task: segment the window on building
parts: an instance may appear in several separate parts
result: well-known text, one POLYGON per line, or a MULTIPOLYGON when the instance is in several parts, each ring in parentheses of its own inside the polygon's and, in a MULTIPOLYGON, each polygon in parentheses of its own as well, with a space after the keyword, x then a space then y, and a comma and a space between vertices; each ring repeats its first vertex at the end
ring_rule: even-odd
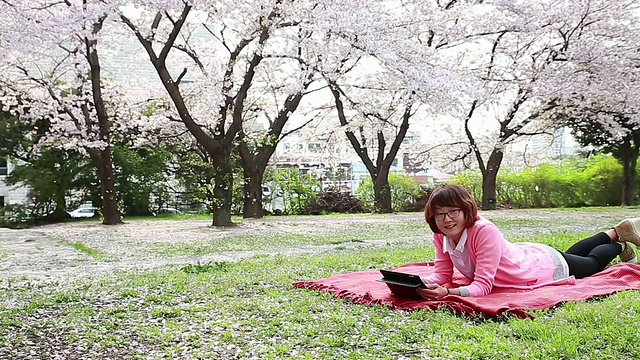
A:
POLYGON ((4 196, 0 196, 0 208, 2 208, 6 205, 5 204, 4 196))
POLYGON ((318 143, 309 143, 308 146, 309 152, 312 153, 321 153, 322 151, 322 144, 318 143))
POLYGON ((410 135, 406 135, 403 139, 402 143, 403 145, 407 145, 411 144, 414 140, 414 137, 410 135))
POLYGON ((7 160, 5 159, 0 158, 0 176, 9 174, 8 173, 7 160))

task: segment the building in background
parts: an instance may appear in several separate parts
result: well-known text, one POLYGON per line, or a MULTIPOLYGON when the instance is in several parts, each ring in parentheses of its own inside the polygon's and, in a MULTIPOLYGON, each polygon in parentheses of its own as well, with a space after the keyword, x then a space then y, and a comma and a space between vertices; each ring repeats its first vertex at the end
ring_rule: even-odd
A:
MULTIPOLYGON (((354 194, 363 181, 370 177, 368 170, 347 141, 333 141, 326 137, 319 137, 299 131, 282 139, 270 161, 271 165, 278 169, 295 167, 299 169, 301 174, 309 174, 320 181, 321 190, 331 190, 354 194)), ((390 170, 391 173, 405 173, 401 159, 396 158, 390 170)))
POLYGON ((566 127, 559 127, 554 130, 552 134, 537 135, 528 137, 524 137, 515 142, 509 144, 506 149, 503 165, 510 169, 516 170, 528 167, 534 167, 544 163, 552 163, 568 156, 572 156, 578 154, 581 148, 572 135, 570 129, 566 127))
POLYGON ((7 176, 11 173, 12 167, 12 163, 6 159, 0 157, 0 208, 12 204, 25 204, 28 199, 28 188, 19 186, 10 186, 6 184, 6 180, 7 176))

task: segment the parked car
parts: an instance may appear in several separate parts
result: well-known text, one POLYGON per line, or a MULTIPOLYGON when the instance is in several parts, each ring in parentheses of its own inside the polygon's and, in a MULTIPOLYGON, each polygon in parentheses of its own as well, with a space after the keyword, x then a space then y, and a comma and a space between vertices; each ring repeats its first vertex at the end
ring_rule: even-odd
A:
POLYGON ((160 208, 160 209, 154 212, 152 212, 154 216, 160 215, 163 214, 182 214, 182 211, 179 210, 175 208, 160 208))
POLYGON ((82 208, 78 208, 70 212, 69 213, 72 218, 91 218, 97 215, 97 209, 92 207, 84 207, 82 208))

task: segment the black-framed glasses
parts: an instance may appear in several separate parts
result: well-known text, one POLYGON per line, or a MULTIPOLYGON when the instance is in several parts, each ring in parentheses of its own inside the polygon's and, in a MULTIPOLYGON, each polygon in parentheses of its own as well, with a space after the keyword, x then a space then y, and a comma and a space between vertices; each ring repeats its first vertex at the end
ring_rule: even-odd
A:
POLYGON ((441 221, 445 219, 445 216, 447 216, 451 219, 457 218, 460 214, 461 213, 461 209, 452 209, 452 210, 445 212, 437 212, 434 216, 435 220, 441 221))

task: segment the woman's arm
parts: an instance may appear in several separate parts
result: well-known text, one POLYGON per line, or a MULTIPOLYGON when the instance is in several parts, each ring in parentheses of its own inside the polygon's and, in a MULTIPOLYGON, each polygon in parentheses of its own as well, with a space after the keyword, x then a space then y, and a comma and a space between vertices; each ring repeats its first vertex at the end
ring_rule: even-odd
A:
POLYGON ((478 229, 468 240, 467 248, 471 253, 471 257, 476 261, 474 276, 471 283, 467 286, 456 289, 459 294, 463 296, 481 296, 489 294, 493 287, 495 277, 499 267, 506 241, 502 234, 496 226, 492 224, 487 224, 478 229))
POLYGON ((460 295, 459 289, 450 289, 440 285, 434 284, 427 284, 426 286, 417 289, 417 293, 424 299, 431 300, 438 300, 450 295, 460 295))
POLYGON ((425 283, 430 284, 444 284, 452 281, 453 271, 453 264, 449 255, 443 252, 443 239, 442 235, 438 235, 436 234, 433 241, 436 252, 435 257, 435 268, 432 274, 422 278, 425 283))

